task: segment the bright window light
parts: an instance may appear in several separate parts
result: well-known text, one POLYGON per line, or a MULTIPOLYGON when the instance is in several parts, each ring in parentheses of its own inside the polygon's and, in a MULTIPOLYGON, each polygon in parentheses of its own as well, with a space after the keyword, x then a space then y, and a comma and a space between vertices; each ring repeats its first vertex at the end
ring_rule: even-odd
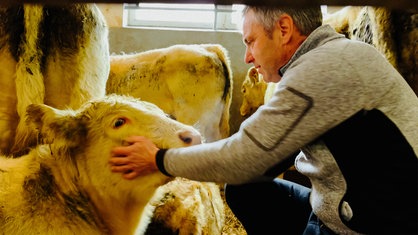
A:
POLYGON ((239 4, 231 5, 199 4, 168 4, 146 3, 140 3, 138 4, 124 4, 125 13, 127 13, 126 26, 135 27, 182 28, 220 30, 238 30, 241 19, 241 12, 244 6, 239 4))

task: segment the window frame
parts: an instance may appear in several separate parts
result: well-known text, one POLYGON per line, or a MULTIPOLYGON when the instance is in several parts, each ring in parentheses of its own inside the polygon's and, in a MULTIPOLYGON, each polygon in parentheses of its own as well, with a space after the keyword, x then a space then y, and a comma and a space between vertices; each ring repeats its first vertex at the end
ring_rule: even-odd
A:
POLYGON ((166 3, 162 4, 150 3, 124 3, 124 11, 125 19, 124 26, 128 27, 161 28, 171 28, 195 30, 232 31, 238 31, 240 28, 241 13, 243 5, 239 4, 231 5, 207 4, 178 4, 166 3), (156 11, 165 12, 165 15, 170 13, 187 12, 193 13, 200 12, 207 12, 212 15, 210 21, 205 22, 183 21, 178 21, 170 19, 166 20, 150 20, 138 19, 136 14, 140 14, 141 11, 156 11), (235 22, 233 17, 236 17, 235 22), (238 14, 240 15, 233 15, 238 14))

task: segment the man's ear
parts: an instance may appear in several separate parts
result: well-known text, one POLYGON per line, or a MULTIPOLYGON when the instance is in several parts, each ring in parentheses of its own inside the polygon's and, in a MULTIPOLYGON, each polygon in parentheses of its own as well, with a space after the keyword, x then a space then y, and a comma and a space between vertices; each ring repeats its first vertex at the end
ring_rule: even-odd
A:
POLYGON ((283 44, 288 44, 290 41, 293 34, 296 29, 292 19, 290 15, 286 14, 284 14, 278 19, 277 23, 277 27, 279 28, 280 37, 281 35, 283 42, 283 44))

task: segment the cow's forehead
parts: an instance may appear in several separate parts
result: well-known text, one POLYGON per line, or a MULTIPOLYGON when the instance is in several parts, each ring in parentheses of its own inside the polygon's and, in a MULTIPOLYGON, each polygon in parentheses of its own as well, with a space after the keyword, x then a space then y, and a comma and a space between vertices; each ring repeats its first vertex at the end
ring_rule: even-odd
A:
POLYGON ((116 106, 112 105, 112 108, 116 109, 120 108, 121 110, 125 110, 134 112, 139 110, 141 114, 148 115, 165 115, 164 111, 162 110, 157 106, 151 103, 145 101, 133 100, 135 101, 131 101, 120 103, 116 106))
POLYGON ((111 113, 115 113, 120 111, 125 112, 131 112, 140 111, 141 114, 148 115, 165 115, 165 112, 155 105, 146 101, 142 101, 136 98, 115 95, 111 95, 98 100, 94 100, 84 106, 83 114, 92 117, 96 115, 102 116, 111 113))

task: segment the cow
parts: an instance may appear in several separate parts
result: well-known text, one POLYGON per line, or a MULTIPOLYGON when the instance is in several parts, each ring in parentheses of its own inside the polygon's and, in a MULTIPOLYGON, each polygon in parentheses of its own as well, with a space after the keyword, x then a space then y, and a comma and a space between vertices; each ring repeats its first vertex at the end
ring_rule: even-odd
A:
POLYGON ((147 235, 159 234, 188 235, 192 234, 211 235, 221 235, 230 225, 227 221, 226 208, 222 196, 219 192, 219 185, 208 182, 198 182, 178 177, 157 189, 156 196, 153 197, 149 204, 152 209, 151 221, 148 226, 146 232, 147 235))
POLYGON ((124 139, 130 135, 143 135, 154 141, 159 148, 185 147, 201 143, 202 139, 200 133, 194 128, 172 119, 154 104, 131 97, 116 95, 111 95, 89 101, 78 109, 57 109, 44 104, 30 104, 27 108, 27 123, 38 132, 39 144, 25 155, 15 158, 0 155, 0 231, 4 234, 132 234, 145 234, 153 211, 160 204, 164 204, 167 196, 177 197, 176 211, 189 210, 171 214, 171 216, 181 215, 178 220, 187 220, 188 227, 180 228, 171 234, 218 234, 223 222, 222 212, 223 208, 222 199, 211 194, 211 188, 198 182, 187 181, 166 176, 159 172, 141 176, 133 180, 123 179, 120 174, 112 173, 108 164, 112 147, 124 144, 124 139), (178 184, 182 192, 172 195, 178 184), (202 226, 202 230, 195 230, 196 226, 202 226), (209 203, 210 207, 198 208, 209 203), (214 227, 211 223, 217 224, 215 230, 210 230, 214 227), (169 183, 168 190, 163 186, 169 183), (188 199, 195 197, 194 202, 188 199))
POLYGON ((243 81, 241 87, 241 91, 243 99, 240 108, 240 113, 242 117, 247 117, 254 113, 260 106, 264 104, 270 99, 273 94, 276 83, 268 83, 264 81, 262 75, 258 73, 257 69, 254 67, 250 67, 247 72, 246 76, 243 81))
POLYGON ((154 103, 177 120, 183 123, 195 126, 203 136, 205 143, 228 137, 230 133, 229 121, 233 82, 231 66, 227 50, 219 44, 178 44, 164 48, 160 48, 138 53, 124 54, 114 54, 110 56, 110 72, 106 87, 107 94, 112 93, 130 95, 154 103))
POLYGON ((89 99, 103 97, 110 67, 109 57, 108 30, 105 20, 99 9, 93 4, 61 4, 53 5, 29 4, 12 4, 0 6, 0 86, 2 90, 0 97, 0 154, 18 156, 25 154, 32 147, 36 144, 36 132, 25 125, 25 117, 26 107, 30 104, 47 104, 56 108, 77 108, 89 99))
POLYGON ((383 7, 361 6, 347 6, 336 12, 324 17, 324 23, 329 24, 336 29, 336 31, 343 34, 348 38, 365 42, 376 47, 399 72, 405 79, 417 95, 418 95, 418 36, 418 9, 391 9, 383 7))

